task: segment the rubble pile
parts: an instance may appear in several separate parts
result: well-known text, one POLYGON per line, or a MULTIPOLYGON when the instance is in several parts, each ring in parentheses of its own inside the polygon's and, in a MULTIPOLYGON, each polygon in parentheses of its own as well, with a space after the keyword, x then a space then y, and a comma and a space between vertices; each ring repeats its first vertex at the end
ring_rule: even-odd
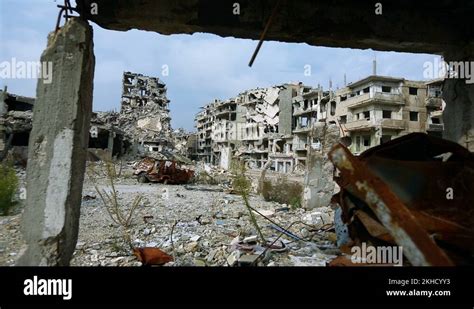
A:
MULTIPOLYGON (((174 257, 166 266, 241 266, 262 265, 271 266, 304 265, 323 266, 339 253, 335 245, 335 235, 332 228, 333 212, 329 207, 310 212, 299 209, 291 210, 288 206, 264 201, 260 196, 251 196, 251 204, 255 206, 257 220, 266 238, 267 244, 256 238, 257 232, 251 223, 248 212, 244 205, 240 196, 226 193, 219 186, 209 185, 197 185, 175 186, 157 184, 149 185, 132 183, 124 179, 117 186, 119 199, 125 203, 132 200, 136 194, 142 194, 145 200, 137 212, 130 233, 134 248, 157 248, 174 257)), ((79 242, 72 265, 121 265, 141 265, 124 240, 118 227, 112 224, 98 198, 88 198, 83 201, 79 242)), ((83 196, 96 196, 91 186, 86 186, 83 196)))
POLYGON ((34 106, 35 99, 8 93, 6 89, 0 91, 0 161, 9 155, 14 159, 15 163, 25 165, 27 160, 27 149, 29 134, 32 128, 33 104, 34 106))
POLYGON ((241 103, 246 104, 248 107, 246 115, 245 114, 246 119, 250 119, 257 123, 262 123, 267 126, 268 126, 271 131, 271 127, 274 127, 279 121, 278 112, 279 114, 279 106, 277 105, 279 97, 279 93, 281 88, 282 87, 277 86, 260 89, 259 88, 245 92, 239 95, 242 99, 241 103))

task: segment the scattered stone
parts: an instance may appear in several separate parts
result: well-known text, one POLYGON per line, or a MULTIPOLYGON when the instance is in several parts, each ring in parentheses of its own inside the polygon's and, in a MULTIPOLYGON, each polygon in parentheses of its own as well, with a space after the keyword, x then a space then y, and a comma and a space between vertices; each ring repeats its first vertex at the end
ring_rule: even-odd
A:
POLYGON ((217 249, 212 249, 209 253, 206 258, 206 261, 209 263, 213 261, 218 251, 217 249))
POLYGON ((86 195, 83 197, 83 201, 87 201, 94 200, 97 198, 95 195, 88 195, 90 194, 86 195))
POLYGON ((207 266, 205 261, 204 261, 200 259, 195 258, 194 263, 195 266, 199 267, 203 267, 207 266))
POLYGON ((158 247, 158 243, 154 241, 148 243, 147 242, 146 247, 150 247, 153 248, 158 247))
POLYGON ((195 242, 196 242, 202 237, 198 235, 195 235, 191 237, 190 240, 190 241, 195 242))
MULTIPOLYGON (((139 184, 135 178, 122 178, 115 188, 119 191, 120 203, 129 206, 138 193, 146 195, 152 203, 148 208, 138 207, 129 232, 134 247, 142 248, 147 247, 160 249, 174 256, 175 262, 165 266, 204 266, 203 260, 207 266, 227 266, 227 260, 234 266, 251 264, 252 255, 257 256, 263 254, 265 246, 252 242, 257 234, 241 198, 234 196, 227 198, 227 194, 216 186, 204 186, 187 191, 184 198, 176 195, 184 190, 181 186, 167 186, 169 193, 169 200, 165 201, 159 199, 163 186, 159 184, 139 184), (173 229, 173 245, 170 238, 171 227, 175 221, 180 221, 173 229), (223 219, 213 218, 213 214, 219 213, 223 219), (225 204, 226 198, 229 202, 225 204)), ((140 266, 141 264, 132 253, 123 237, 123 229, 112 222, 100 199, 82 201, 87 207, 81 207, 81 227, 79 231, 79 238, 71 265, 78 266, 140 266)), ((314 238, 314 242, 290 242, 282 253, 275 249, 267 250, 259 264, 270 266, 285 266, 305 264, 324 264, 322 257, 338 254, 338 250, 331 240, 335 236, 329 232, 320 232, 314 238), (312 260, 314 256, 319 257, 319 263, 298 259, 305 258, 312 260), (291 260, 288 255, 297 257, 291 260)), ((10 256, 10 252, 21 252, 21 235, 19 228, 21 214, 1 219, 0 232, 0 265, 13 265, 20 254, 10 256)), ((320 208, 310 211, 302 209, 278 211, 280 204, 264 201, 261 196, 252 195, 250 202, 265 215, 286 226, 286 222, 301 221, 304 216, 317 211, 332 217, 330 209, 320 208)), ((264 227, 263 232, 270 244, 280 233, 264 227)), ((301 238, 311 229, 300 225, 290 230, 301 238)), ((262 228, 270 223, 257 214, 256 219, 262 228)), ((94 190, 90 183, 86 180, 83 196, 94 190)), ((99 179, 99 185, 107 189, 107 179, 99 179)), ((280 240, 288 242, 294 240, 284 235, 280 240)), ((132 173, 125 165, 123 174, 132 173)))
MULTIPOLYGON (((275 211, 262 209, 257 209, 259 213, 267 217, 269 217, 269 218, 274 216, 275 215, 275 211)), ((258 213, 254 211, 253 211, 256 215, 258 213)))
POLYGON ((244 238, 243 242, 248 244, 249 243, 253 243, 257 242, 258 237, 255 235, 254 235, 244 238))
POLYGON ((304 238, 308 238, 310 235, 310 233, 308 229, 306 228, 302 228, 301 231, 301 237, 304 238))
POLYGON ((256 254, 251 254, 253 255, 244 255, 240 256, 240 257, 238 261, 239 265, 244 266, 252 265, 257 259, 260 256, 256 254))
POLYGON ((227 264, 232 267, 233 266, 238 262, 240 256, 240 252, 237 250, 235 251, 233 251, 227 258, 227 264))
POLYGON ((198 245, 198 243, 196 242, 190 242, 192 243, 188 243, 185 247, 185 251, 189 252, 193 252, 197 249, 198 245))

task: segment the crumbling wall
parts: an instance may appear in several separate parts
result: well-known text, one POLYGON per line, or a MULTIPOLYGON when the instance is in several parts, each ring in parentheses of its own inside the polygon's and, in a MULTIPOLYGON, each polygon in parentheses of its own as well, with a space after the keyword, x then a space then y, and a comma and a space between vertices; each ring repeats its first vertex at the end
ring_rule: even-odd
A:
POLYGON ((11 156, 15 163, 20 164, 25 164, 27 160, 27 151, 29 135, 32 128, 33 107, 35 99, 8 93, 6 90, 0 91, 0 160, 4 159, 7 155, 11 156))

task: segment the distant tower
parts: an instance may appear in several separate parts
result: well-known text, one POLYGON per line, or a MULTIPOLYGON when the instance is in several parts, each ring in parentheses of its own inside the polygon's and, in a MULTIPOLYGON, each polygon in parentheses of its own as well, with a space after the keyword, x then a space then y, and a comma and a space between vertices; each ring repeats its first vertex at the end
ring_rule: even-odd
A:
POLYGON ((329 83, 329 90, 332 90, 332 81, 330 78, 329 83))
POLYGON ((347 78, 345 73, 344 75, 344 87, 348 86, 347 85, 347 78))

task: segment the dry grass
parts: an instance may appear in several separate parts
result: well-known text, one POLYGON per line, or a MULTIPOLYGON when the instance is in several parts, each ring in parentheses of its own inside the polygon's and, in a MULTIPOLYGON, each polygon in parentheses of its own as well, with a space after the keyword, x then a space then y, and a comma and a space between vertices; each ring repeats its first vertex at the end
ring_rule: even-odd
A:
POLYGON ((272 181, 265 179, 263 181, 260 190, 260 192, 266 201, 273 201, 281 204, 285 204, 289 205, 293 208, 297 208, 301 207, 303 190, 303 186, 301 184, 294 182, 290 182, 286 177, 282 176, 272 182, 272 181))
POLYGON ((143 198, 141 195, 137 196, 129 207, 122 206, 119 201, 118 194, 115 187, 115 180, 121 173, 121 166, 120 168, 120 172, 117 172, 115 163, 109 161, 104 161, 105 169, 101 172, 107 176, 108 186, 107 190, 98 187, 96 176, 102 174, 98 172, 95 164, 90 164, 87 174, 97 193, 101 199, 104 206, 112 221, 123 228, 125 240, 131 245, 131 239, 128 230, 133 221, 135 213, 143 198))

